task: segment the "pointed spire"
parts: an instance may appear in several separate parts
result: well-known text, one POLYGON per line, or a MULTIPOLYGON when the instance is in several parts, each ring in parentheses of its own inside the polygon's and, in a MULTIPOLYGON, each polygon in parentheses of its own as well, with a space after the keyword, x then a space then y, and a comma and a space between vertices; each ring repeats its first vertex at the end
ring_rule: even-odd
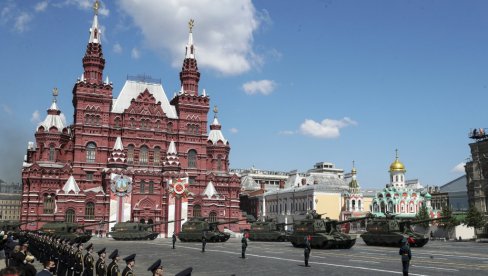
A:
POLYGON ((184 94, 184 88, 182 84, 180 90, 178 94, 180 95, 184 94))
POLYGON ((100 1, 96 0, 93 6, 94 12, 94 17, 93 21, 92 26, 90 29, 90 32, 89 43, 96 43, 101 44, 101 32, 98 23, 98 18, 99 2, 100 1))
POLYGON ((80 79, 81 82, 84 82, 85 81, 84 74, 85 73, 82 73, 80 79))
POLYGON ((122 140, 120 136, 117 136, 112 152, 109 158, 108 159, 108 167, 125 168, 127 167, 127 163, 126 154, 125 154, 123 145, 122 140))
POLYGON ((106 84, 110 84, 109 78, 107 75, 106 78, 105 82, 106 84))
POLYGON ((116 139, 116 140, 113 150, 116 150, 123 151, 124 149, 121 138, 119 135, 116 139))
POLYGON ((202 96, 205 97, 207 96, 206 91, 207 90, 203 89, 202 96))
POLYGON ((60 133, 65 128, 65 124, 61 116, 61 112, 58 107, 56 101, 57 103, 58 90, 57 88, 53 88, 52 92, 53 98, 52 102, 48 110, 47 111, 47 115, 43 122, 40 123, 39 127, 43 126, 44 130, 44 131, 48 131, 53 127, 55 127, 60 133))
POLYGON ((360 189, 359 185, 357 181, 357 175, 356 177, 357 171, 355 167, 355 162, 353 159, 353 166, 351 172, 352 178, 350 183, 349 184, 349 192, 353 194, 359 193, 359 189, 360 189))
POLYGON ((197 63, 195 56, 195 49, 193 41, 192 31, 194 26, 194 21, 195 20, 191 19, 188 24, 190 29, 189 34, 188 44, 186 45, 185 54, 185 58, 183 63, 182 70, 180 73, 180 79, 181 83, 184 88, 185 93, 196 96, 198 95, 198 85, 200 77, 200 74, 198 70, 197 63))
POLYGON ((219 197, 219 195, 214 185, 211 181, 209 181, 202 195, 206 195, 208 199, 209 198, 215 197, 213 196, 219 197))
POLYGON ((217 106, 214 106, 213 113, 214 111, 214 118, 212 123, 210 126, 210 130, 211 130, 208 137, 209 142, 210 140, 213 144, 217 144, 218 141, 222 141, 225 145, 228 142, 223 135, 221 131, 221 126, 217 118, 217 115, 218 111, 217 106))
POLYGON ((174 140, 171 140, 170 144, 168 147, 167 154, 164 162, 163 163, 164 168, 165 166, 165 170, 179 170, 180 168, 180 164, 179 159, 174 140))
POLYGON ((177 153, 175 144, 173 140, 170 143, 169 147, 168 148, 167 154, 174 154, 176 155, 177 153))

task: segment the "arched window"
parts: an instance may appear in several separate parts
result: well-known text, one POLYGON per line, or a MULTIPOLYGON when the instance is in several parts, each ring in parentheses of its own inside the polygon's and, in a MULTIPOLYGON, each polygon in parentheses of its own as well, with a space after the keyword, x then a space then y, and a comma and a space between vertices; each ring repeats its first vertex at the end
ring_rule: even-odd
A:
POLYGON ((91 142, 87 144, 86 149, 86 162, 89 163, 95 163, 96 155, 96 144, 92 142, 91 142))
POLYGON ((50 195, 45 195, 43 205, 43 213, 46 214, 53 214, 54 212, 54 208, 55 206, 54 202, 54 198, 50 195))
POLYGON ((217 170, 220 171, 222 170, 222 156, 220 155, 218 155, 217 162, 217 170))
POLYGON ((149 194, 153 194, 154 192, 154 183, 153 181, 149 181, 149 187, 148 185, 149 194))
POLYGON ((389 202, 388 205, 388 211, 391 212, 395 213, 394 207, 392 202, 389 202))
POLYGON ((94 218, 95 204, 92 202, 88 202, 85 207, 85 219, 88 220, 93 220, 94 218))
POLYGON ((145 181, 141 181, 140 184, 140 193, 143 194, 145 193, 145 183, 146 185, 145 181))
POLYGON ((54 162, 55 160, 55 148, 54 144, 51 144, 49 148, 49 161, 50 161, 54 162))
POLYGON ((153 219, 148 219, 148 224, 153 224, 153 222, 154 224, 153 219))
POLYGON ((140 149, 139 158, 139 164, 142 165, 147 165, 148 163, 148 148, 146 146, 142 146, 140 149))
POLYGON ((173 123, 169 122, 167 125, 167 131, 169 132, 173 132, 173 123))
POLYGON ((199 125, 195 125, 195 134, 199 134, 200 130, 199 125))
POLYGON ((193 149, 188 152, 188 167, 191 168, 196 168, 197 166, 197 152, 193 149))
POLYGON ((154 150, 154 158, 153 156, 154 161, 153 162, 155 166, 156 164, 156 166, 160 164, 160 149, 159 147, 155 147, 154 150))
POLYGON ((201 217, 201 206, 199 205, 194 205, 193 210, 193 217, 201 217))
POLYGON ((362 211, 362 207, 361 200, 358 200, 358 210, 361 211, 362 211))
POLYGON ((385 213, 386 213, 386 204, 383 202, 381 202, 380 205, 380 212, 385 213))
POLYGON ((65 222, 71 223, 75 222, 75 211, 72 209, 68 209, 65 214, 65 222))
POLYGON ((217 220, 217 213, 212 211, 213 212, 210 212, 208 221, 211 222, 216 222, 217 220))
POLYGON ((127 152, 127 160, 128 164, 133 164, 134 158, 134 146, 132 145, 128 145, 127 152))
POLYGON ((356 201, 354 200, 351 201, 352 205, 352 210, 356 210, 356 201))

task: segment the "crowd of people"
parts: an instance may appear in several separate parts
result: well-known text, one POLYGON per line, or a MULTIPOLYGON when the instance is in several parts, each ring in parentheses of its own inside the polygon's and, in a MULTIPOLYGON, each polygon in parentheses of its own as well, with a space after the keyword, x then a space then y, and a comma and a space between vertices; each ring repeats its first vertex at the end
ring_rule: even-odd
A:
MULTIPOLYGON (((5 263, 6 267, 0 271, 0 276, 49 276, 53 275, 64 276, 135 276, 133 269, 135 263, 136 253, 123 258, 127 266, 122 271, 118 264, 121 258, 119 254, 118 249, 114 249, 108 257, 110 264, 106 259, 107 253, 105 247, 97 251, 98 259, 95 261, 93 254, 95 250, 93 244, 89 244, 84 247, 84 244, 71 239, 62 238, 58 236, 47 235, 31 232, 22 232, 18 237, 17 243, 11 233, 6 233, 0 241, 0 249, 3 249, 5 253, 5 263), (43 264, 43 268, 39 273, 33 265, 34 260, 37 260, 43 264)), ((156 276, 164 276, 164 271, 161 259, 159 259, 146 269, 156 276)), ((175 275, 179 276, 191 275, 192 269, 191 266, 175 275)))

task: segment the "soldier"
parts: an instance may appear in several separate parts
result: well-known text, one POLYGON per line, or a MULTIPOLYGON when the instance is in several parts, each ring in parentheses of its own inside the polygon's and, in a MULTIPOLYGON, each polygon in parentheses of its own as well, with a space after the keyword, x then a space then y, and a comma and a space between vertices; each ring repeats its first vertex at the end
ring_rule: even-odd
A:
POLYGON ((206 240, 205 235, 203 235, 202 238, 202 253, 205 252, 206 240))
POLYGON ((247 247, 247 234, 246 232, 243 236, 241 241, 242 247, 241 257, 244 259, 246 258, 245 255, 245 254, 247 247))
POLYGON ((161 265, 161 259, 159 259, 149 267, 148 270, 152 272, 153 276, 162 276, 164 275, 162 263, 161 265))
POLYGON ((84 257, 84 268, 83 275, 86 276, 93 276, 94 274, 94 259, 92 255, 94 249, 93 248, 93 244, 90 243, 86 248, 87 252, 85 256, 84 257))
POLYGON ((84 268, 83 264, 84 260, 83 253, 83 244, 80 242, 76 247, 76 251, 74 257, 74 276, 80 276, 83 272, 84 268))
POLYGON ((191 273, 193 269, 192 267, 189 267, 176 274, 174 275, 177 276, 191 276, 191 273))
POLYGON ((305 239, 305 247, 304 251, 305 265, 307 267, 309 267, 309 263, 308 265, 311 250, 311 246, 310 241, 311 237, 309 236, 308 235, 305 239))
POLYGON ((173 233, 172 238, 172 249, 176 249, 175 248, 176 238, 177 240, 175 233, 173 233))
POLYGON ((132 270, 135 265, 135 260, 136 254, 132 254, 124 258, 124 261, 126 261, 126 268, 123 270, 122 275, 123 276, 134 276, 133 270, 132 270))
POLYGON ((399 255, 401 255, 402 264, 403 268, 403 274, 404 276, 408 276, 409 264, 412 256, 411 254, 411 250, 408 244, 408 240, 405 238, 403 238, 402 241, 402 245, 399 251, 399 255))
POLYGON ((107 276, 120 276, 120 271, 117 263, 119 259, 118 249, 116 249, 110 254, 109 259, 112 259, 112 262, 108 265, 107 272, 107 276))
POLYGON ((66 263, 67 265, 67 276, 73 276, 74 274, 75 262, 76 262, 75 258, 76 254, 76 245, 73 239, 69 242, 69 246, 67 249, 66 263))
POLYGON ((103 248, 97 252, 99 256, 99 258, 96 263, 96 275, 99 276, 107 276, 107 269, 105 261, 106 253, 106 248, 103 248))

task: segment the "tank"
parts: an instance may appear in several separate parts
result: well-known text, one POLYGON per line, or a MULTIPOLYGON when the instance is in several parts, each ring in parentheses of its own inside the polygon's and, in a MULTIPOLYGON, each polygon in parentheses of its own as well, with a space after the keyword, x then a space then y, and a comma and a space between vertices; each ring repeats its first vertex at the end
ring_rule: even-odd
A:
POLYGON ((267 220, 263 221, 256 221, 251 224, 251 228, 248 232, 248 236, 249 240, 254 241, 277 241, 282 242, 287 240, 288 233, 284 230, 286 225, 293 225, 293 223, 278 223, 272 220, 267 220))
POLYGON ((121 222, 117 223, 112 227, 112 231, 108 233, 113 239, 118 240, 154 240, 161 233, 157 232, 154 232, 151 228, 157 225, 171 223, 176 221, 174 220, 172 221, 163 221, 151 224, 140 223, 134 222, 121 222))
POLYGON ((437 218, 421 220, 406 220, 402 221, 393 215, 387 214, 386 217, 376 217, 371 219, 368 223, 366 228, 367 232, 360 234, 366 245, 377 246, 401 246, 401 241, 405 238, 409 238, 410 246, 417 247, 423 247, 429 240, 428 234, 424 234, 414 231, 411 226, 417 224, 445 219, 446 217, 437 218))
POLYGON ((51 235, 66 239, 73 240, 77 243, 84 243, 91 239, 91 233, 87 233, 82 230, 86 227, 105 224, 110 222, 99 222, 87 224, 82 224, 62 222, 48 222, 42 226, 39 230, 42 233, 51 235))
POLYGON ((40 221, 41 220, 35 220, 31 221, 24 222, 16 221, 0 221, 0 231, 4 231, 5 233, 10 232, 17 232, 21 231, 21 226, 27 224, 40 221))
POLYGON ((324 220, 322 217, 323 214, 318 214, 315 212, 307 214, 306 218, 302 220, 297 220, 294 224, 294 231, 288 238, 294 247, 304 247, 306 237, 310 235, 311 238, 310 243, 313 248, 328 249, 349 249, 356 243, 356 236, 343 233, 338 230, 338 226, 342 224, 366 219, 367 217, 354 218, 341 221, 329 219, 327 216, 324 220))
POLYGON ((182 225, 182 229, 178 236, 179 240, 183 242, 190 242, 201 241, 204 234, 207 241, 210 242, 226 242, 230 238, 230 234, 220 231, 218 227, 219 225, 235 223, 242 221, 246 221, 248 219, 226 221, 222 222, 208 222, 207 219, 201 218, 192 218, 186 222, 182 225))

